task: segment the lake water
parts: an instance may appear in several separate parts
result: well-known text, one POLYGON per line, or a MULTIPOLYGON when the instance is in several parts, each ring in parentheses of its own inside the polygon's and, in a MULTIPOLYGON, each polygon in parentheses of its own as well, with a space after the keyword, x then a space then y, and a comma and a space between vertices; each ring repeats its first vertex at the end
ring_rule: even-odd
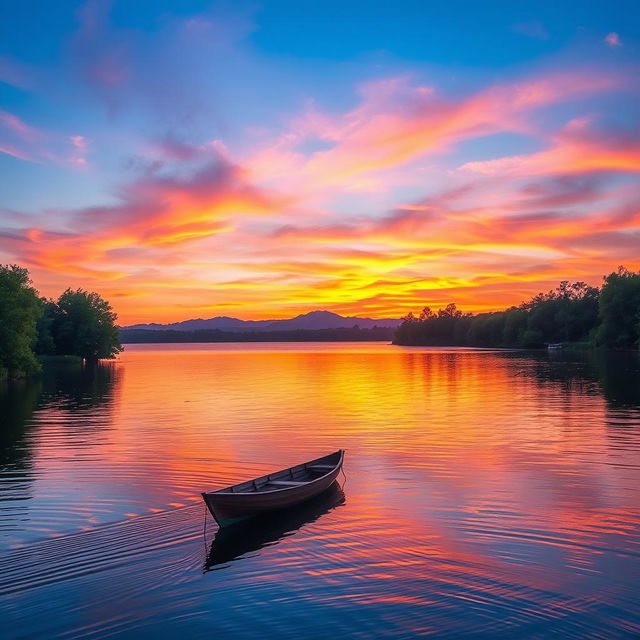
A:
POLYGON ((326 638, 414 637, 623 638, 640 636, 640 354, 538 353, 396 347, 380 343, 346 344, 130 345, 117 361, 86 369, 78 365, 51 365, 39 380, 0 385, 0 634, 3 638, 326 638), (222 533, 205 512, 200 493, 328 453, 346 448, 344 485, 291 512, 222 533))

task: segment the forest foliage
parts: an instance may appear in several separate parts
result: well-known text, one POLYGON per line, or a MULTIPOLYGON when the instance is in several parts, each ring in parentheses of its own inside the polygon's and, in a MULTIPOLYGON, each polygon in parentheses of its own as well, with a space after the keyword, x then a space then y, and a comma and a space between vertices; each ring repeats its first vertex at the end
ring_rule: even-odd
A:
POLYGON ((553 343, 587 343, 595 347, 632 349, 640 347, 640 274, 619 266, 617 271, 605 276, 602 288, 592 287, 583 282, 571 283, 564 281, 554 290, 536 295, 531 300, 503 311, 473 315, 463 312, 452 303, 436 312, 426 306, 418 316, 409 313, 394 334, 394 344, 413 345, 536 348, 553 343))
POLYGON ((32 347, 37 338, 37 331, 36 324, 41 312, 41 304, 37 292, 33 287, 27 269, 14 265, 0 265, 0 369, 0 373, 15 375, 15 373, 29 374, 39 370, 39 364, 34 354, 32 347))
POLYGON ((76 356, 88 361, 113 357, 122 349, 116 324, 117 317, 108 302, 98 294, 80 289, 75 290, 67 289, 57 300, 41 298, 31 282, 27 269, 14 265, 0 265, 0 373, 13 378, 40 372, 41 366, 37 356, 76 356))

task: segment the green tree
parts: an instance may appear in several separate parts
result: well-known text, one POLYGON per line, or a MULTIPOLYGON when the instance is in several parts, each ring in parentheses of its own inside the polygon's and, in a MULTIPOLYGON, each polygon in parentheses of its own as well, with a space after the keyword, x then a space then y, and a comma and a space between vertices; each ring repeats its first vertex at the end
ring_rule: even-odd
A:
POLYGON ((538 348, 546 343, 563 342, 586 342, 592 337, 598 322, 598 302, 599 290, 582 282, 562 281, 557 288, 546 293, 540 293, 521 305, 500 312, 482 313, 474 315, 463 313, 452 302, 436 313, 426 306, 418 318, 410 314, 406 316, 394 335, 394 342, 398 344, 447 345, 462 345, 488 347, 521 347, 538 348))
POLYGON ((435 313, 428 307, 424 307, 419 317, 415 317, 411 312, 406 317, 402 318, 402 322, 394 334, 394 343, 405 345, 447 345, 456 344, 465 338, 467 331, 467 324, 471 318, 470 314, 465 314, 457 308, 454 303, 450 303, 444 308, 435 313))
POLYGON ((37 292, 32 286, 27 269, 14 265, 0 265, 0 367, 8 370, 10 376, 15 377, 31 374, 40 371, 40 366, 34 355, 32 348, 37 336, 36 324, 41 313, 41 307, 37 292))
POLYGON ((524 344, 524 334, 527 327, 528 315, 526 311, 520 308, 512 307, 505 312, 505 320, 502 339, 504 346, 512 347, 524 344))
POLYGON ((468 345, 481 347, 500 346, 504 343, 504 329, 506 316, 506 312, 494 312, 475 315, 469 325, 467 336, 468 345))
POLYGON ((51 355, 56 353, 56 347, 52 333, 52 326, 58 311, 57 303, 51 299, 41 298, 40 301, 42 312, 37 323, 37 340, 35 344, 35 352, 39 355, 51 355))
POLYGON ((546 293, 540 293, 529 301, 522 304, 519 309, 527 312, 527 319, 526 330, 522 332, 521 342, 523 346, 534 346, 544 343, 587 341, 598 322, 598 289, 581 282, 571 284, 567 281, 563 281, 557 288, 546 293))
POLYGON ((98 294, 80 289, 74 290, 68 289, 59 297, 51 326, 51 334, 55 343, 57 353, 67 355, 76 355, 88 360, 96 360, 102 358, 112 358, 122 350, 119 337, 119 331, 115 323, 117 316, 108 302, 98 294))
POLYGON ((613 348, 632 348, 640 346, 640 272, 636 273, 620 266, 617 271, 610 274, 604 278, 605 283, 600 292, 599 305, 599 314, 601 323, 596 334, 596 343, 601 346, 613 348))

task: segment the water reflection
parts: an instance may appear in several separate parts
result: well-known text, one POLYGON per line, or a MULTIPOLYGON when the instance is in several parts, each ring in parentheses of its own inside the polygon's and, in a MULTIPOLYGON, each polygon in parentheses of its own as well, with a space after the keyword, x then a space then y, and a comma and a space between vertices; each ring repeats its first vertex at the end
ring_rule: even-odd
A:
POLYGON ((61 407, 69 411, 98 409, 102 410, 112 405, 117 387, 120 383, 123 372, 116 362, 103 360, 96 363, 70 362, 48 364, 44 368, 42 376, 43 392, 43 408, 50 407, 61 407))
POLYGON ((637 407, 640 403, 640 352, 607 352, 591 350, 579 351, 564 350, 547 352, 507 352, 502 356, 516 365, 514 373, 533 377, 543 384, 550 383, 555 386, 559 385, 567 391, 576 390, 585 391, 591 394, 602 394, 612 407, 637 407))
POLYGON ((332 486, 315 498, 293 508, 239 522, 233 525, 221 528, 217 532, 210 546, 204 566, 204 572, 222 568, 232 561, 243 558, 247 554, 277 543, 285 537, 291 535, 305 525, 313 522, 333 509, 345 503, 345 494, 337 481, 332 486))
POLYGON ((21 542, 20 531, 30 531, 35 538, 75 523, 83 526, 88 518, 86 504, 71 503, 67 508, 61 508, 71 495, 81 493, 73 483, 82 481, 81 475, 68 479, 66 470, 61 471, 64 480, 55 491, 56 478, 65 459, 74 458, 74 470, 88 456, 85 452, 102 443, 100 433, 109 428, 120 371, 114 363, 108 361, 88 366, 78 362, 47 363, 41 376, 25 380, 7 381, 0 385, 0 533, 11 544, 21 542), (45 476, 47 484, 39 489, 35 486, 45 476), (34 501, 36 497, 45 499, 34 501))
POLYGON ((1 422, 0 435, 0 469, 5 471, 13 467, 17 469, 26 466, 31 456, 31 452, 27 444, 27 433, 31 424, 30 420, 41 393, 42 384, 39 378, 25 380, 7 381, 0 381, 0 418, 1 422))
POLYGON ((20 523, 28 518, 28 501, 31 496, 31 477, 33 473, 33 454, 30 442, 33 427, 31 419, 41 393, 42 384, 39 379, 0 382, 0 535, 20 529, 20 523))
POLYGON ((640 403, 640 352, 629 352, 613 353, 591 352, 589 356, 589 365, 592 370, 596 371, 604 396, 611 405, 617 407, 637 407, 640 403))
POLYGON ((3 537, 3 543, 25 547, 0 554, 0 594, 10 594, 11 602, 0 600, 0 617, 6 637, 177 637, 321 637, 330 619, 334 636, 351 637, 436 635, 440 637, 621 637, 640 636, 640 604, 636 594, 640 573, 640 411, 638 354, 496 352, 446 349, 403 349, 382 345, 198 345, 173 348, 146 346, 126 351, 119 360, 93 372, 71 367, 50 368, 38 387, 19 386, 0 403, 12 426, 3 435, 3 460, 14 465, 0 480, 4 509, 22 516, 3 537), (201 493, 325 454, 340 447, 347 449, 349 508, 304 505, 301 512, 221 533, 203 553, 201 493))

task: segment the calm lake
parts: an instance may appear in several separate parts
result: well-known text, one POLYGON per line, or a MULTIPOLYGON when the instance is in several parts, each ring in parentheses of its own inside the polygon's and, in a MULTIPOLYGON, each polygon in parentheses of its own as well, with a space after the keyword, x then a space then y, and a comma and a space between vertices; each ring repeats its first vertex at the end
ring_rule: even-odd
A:
POLYGON ((0 385, 0 634, 3 638, 326 638, 415 637, 620 638, 640 636, 640 354, 544 353, 394 347, 384 343, 288 344, 130 345, 118 360, 84 370, 80 365, 50 365, 40 379, 0 385), (219 536, 199 493, 346 448, 343 486, 281 517, 263 519, 219 536))

